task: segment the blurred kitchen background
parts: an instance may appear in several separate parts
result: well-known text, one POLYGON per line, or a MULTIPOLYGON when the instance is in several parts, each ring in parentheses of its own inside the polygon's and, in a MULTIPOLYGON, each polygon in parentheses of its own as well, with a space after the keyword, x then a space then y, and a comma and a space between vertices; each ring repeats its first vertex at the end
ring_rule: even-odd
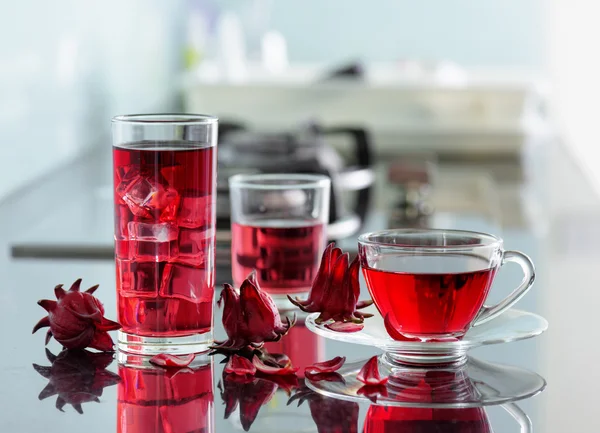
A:
POLYGON ((547 165, 540 164, 557 145, 595 185, 600 186, 595 146, 594 95, 599 94, 594 72, 600 68, 590 56, 582 30, 592 31, 591 9, 568 10, 561 3, 538 0, 433 1, 374 0, 367 5, 357 1, 200 0, 101 2, 56 1, 50 4, 27 1, 7 5, 2 15, 0 137, 5 168, 0 173, 0 198, 9 211, 0 224, 13 257, 82 258, 112 258, 112 223, 110 165, 110 119, 114 114, 180 111, 216 114, 220 117, 218 217, 221 260, 228 261, 228 224, 227 175, 250 171, 316 171, 330 174, 335 184, 329 237, 355 249, 355 236, 361 230, 403 226, 465 227, 496 232, 534 222, 536 230, 544 230, 547 206, 560 206, 560 197, 546 180, 547 165))

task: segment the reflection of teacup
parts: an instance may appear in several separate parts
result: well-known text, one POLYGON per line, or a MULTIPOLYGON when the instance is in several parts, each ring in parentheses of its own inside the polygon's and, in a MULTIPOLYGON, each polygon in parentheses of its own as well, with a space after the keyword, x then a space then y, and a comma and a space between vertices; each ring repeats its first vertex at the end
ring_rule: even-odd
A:
POLYGON ((472 382, 464 368, 450 369, 437 368, 432 369, 412 367, 395 368, 388 381, 387 387, 390 397, 400 398, 404 401, 408 401, 416 403, 432 403, 459 404, 463 402, 476 400, 481 397, 479 392, 472 382))
POLYGON ((519 252, 503 250, 503 240, 493 235, 468 231, 416 229, 399 229, 364 234, 359 237, 359 253, 361 265, 369 291, 377 308, 383 317, 389 333, 394 339, 411 338, 427 341, 462 337, 470 327, 483 323, 499 315, 519 300, 532 286, 535 275, 533 263, 527 256, 519 252), (498 304, 490 307, 483 305, 498 269, 507 261, 517 262, 522 268, 525 275, 519 287, 498 304))
POLYGON ((492 431, 486 412, 483 408, 464 408, 458 409, 428 408, 408 408, 371 405, 366 415, 363 433, 378 433, 393 432, 397 433, 432 432, 442 432, 447 433, 458 432, 481 433, 491 433, 492 431))

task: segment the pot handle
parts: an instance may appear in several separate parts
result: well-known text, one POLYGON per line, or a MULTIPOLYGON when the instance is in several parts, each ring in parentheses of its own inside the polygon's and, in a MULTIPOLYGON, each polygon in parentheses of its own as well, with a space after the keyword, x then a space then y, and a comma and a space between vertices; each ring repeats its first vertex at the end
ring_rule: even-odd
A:
POLYGON ((354 144, 356 160, 357 160, 357 165, 362 168, 370 168, 372 163, 372 141, 366 129, 347 126, 340 126, 338 127, 324 128, 320 131, 326 135, 346 135, 350 136, 354 144))

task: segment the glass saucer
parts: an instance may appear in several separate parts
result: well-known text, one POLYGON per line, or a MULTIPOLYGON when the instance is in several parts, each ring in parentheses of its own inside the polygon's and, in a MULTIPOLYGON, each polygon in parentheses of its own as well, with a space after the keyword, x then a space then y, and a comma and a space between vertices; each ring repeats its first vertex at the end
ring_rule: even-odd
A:
POLYGON ((367 360, 345 364, 338 372, 344 381, 313 381, 306 379, 305 383, 312 390, 329 397, 352 401, 371 403, 387 406, 432 408, 463 408, 505 404, 532 397, 542 391, 546 385, 545 379, 536 373, 516 367, 492 363, 468 357, 463 364, 432 367, 398 366, 389 362, 384 354, 379 357, 379 370, 382 376, 388 376, 388 381, 384 388, 385 392, 376 395, 376 402, 372 396, 363 395, 360 391, 364 384, 355 378, 367 360))
POLYGON ((387 358, 398 363, 423 365, 465 361, 467 351, 478 346, 511 342, 534 337, 544 332, 548 326, 547 320, 536 314, 515 309, 508 310, 496 318, 477 326, 470 328, 461 340, 456 339, 436 342, 404 341, 398 341, 391 338, 386 331, 382 317, 375 308, 369 307, 365 312, 373 313, 374 317, 364 320, 364 327, 361 331, 350 333, 338 332, 327 329, 324 325, 315 323, 319 313, 313 313, 306 318, 306 325, 309 330, 326 338, 339 341, 376 347, 386 352, 387 358))

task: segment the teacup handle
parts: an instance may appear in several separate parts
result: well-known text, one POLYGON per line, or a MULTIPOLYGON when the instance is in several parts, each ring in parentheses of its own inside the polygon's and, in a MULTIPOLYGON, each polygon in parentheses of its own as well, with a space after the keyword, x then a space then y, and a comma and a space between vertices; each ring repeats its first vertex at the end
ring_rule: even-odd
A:
POLYGON ((501 265, 507 262, 514 262, 519 264, 524 272, 524 276, 519 286, 509 295, 497 304, 493 306, 483 306, 476 319, 473 326, 480 325, 496 317, 512 306, 517 302, 527 293, 534 283, 535 277, 535 268, 533 263, 527 255, 517 251, 504 251, 501 265))

